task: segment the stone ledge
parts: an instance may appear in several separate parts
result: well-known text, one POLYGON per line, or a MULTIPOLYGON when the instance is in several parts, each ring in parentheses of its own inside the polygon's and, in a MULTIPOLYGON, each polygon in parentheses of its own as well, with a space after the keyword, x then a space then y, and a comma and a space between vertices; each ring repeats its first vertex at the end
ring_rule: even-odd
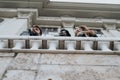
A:
POLYGON ((0 53, 0 57, 13 57, 15 54, 16 53, 0 53))

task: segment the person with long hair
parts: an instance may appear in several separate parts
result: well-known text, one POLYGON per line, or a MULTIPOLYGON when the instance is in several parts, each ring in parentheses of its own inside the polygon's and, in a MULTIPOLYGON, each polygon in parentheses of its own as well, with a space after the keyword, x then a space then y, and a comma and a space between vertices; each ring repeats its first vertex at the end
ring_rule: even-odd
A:
POLYGON ((71 36, 71 35, 68 30, 64 29, 61 29, 59 35, 60 36, 69 36, 67 37, 71 36))
POLYGON ((75 36, 82 37, 97 37, 97 36, 94 30, 90 30, 86 25, 82 25, 78 27, 75 29, 75 36))
POLYGON ((30 36, 38 36, 42 35, 42 31, 40 27, 36 25, 34 26, 30 29, 28 29, 30 36))
POLYGON ((26 31, 24 31, 19 35, 22 36, 41 36, 42 34, 42 30, 38 25, 34 25, 34 26, 26 31))

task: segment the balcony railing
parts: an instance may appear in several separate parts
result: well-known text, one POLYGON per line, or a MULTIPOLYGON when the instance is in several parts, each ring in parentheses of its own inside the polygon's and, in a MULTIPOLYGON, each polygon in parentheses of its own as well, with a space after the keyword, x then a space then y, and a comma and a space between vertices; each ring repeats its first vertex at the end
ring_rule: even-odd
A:
POLYGON ((118 37, 52 37, 44 36, 46 37, 36 36, 0 36, 0 52, 6 52, 23 53, 71 53, 75 54, 73 53, 84 54, 120 54, 120 38, 118 37))

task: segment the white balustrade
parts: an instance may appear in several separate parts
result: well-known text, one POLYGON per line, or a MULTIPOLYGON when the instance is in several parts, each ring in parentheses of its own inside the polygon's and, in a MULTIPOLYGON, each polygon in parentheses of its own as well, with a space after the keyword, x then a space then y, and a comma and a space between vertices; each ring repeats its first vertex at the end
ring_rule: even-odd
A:
POLYGON ((109 48, 109 47, 108 43, 100 43, 99 46, 100 50, 103 51, 111 51, 109 48))
POLYGON ((49 41, 48 44, 48 49, 51 50, 56 50, 57 46, 57 41, 49 41))
POLYGON ((0 49, 3 49, 5 47, 5 43, 1 41, 0 42, 0 49))
POLYGON ((119 51, 120 51, 120 43, 116 43, 115 45, 115 49, 119 51))
POLYGON ((114 53, 118 53, 119 55, 120 47, 120 41, 119 43, 120 38, 119 37, 111 38, 104 37, 102 38, 86 38, 70 37, 43 37, 31 36, 33 37, 29 36, 30 37, 26 36, 27 37, 23 36, 15 36, 11 37, 7 36, 6 37, 4 36, 0 36, 0 49, 1 53, 3 51, 15 52, 13 51, 17 52, 18 51, 19 53, 19 50, 14 50, 15 49, 20 49, 20 51, 21 53, 23 49, 23 52, 27 52, 31 51, 36 52, 49 52, 49 51, 54 53, 57 52, 69 53, 69 51, 71 51, 70 53, 80 53, 80 52, 84 53, 84 51, 88 51, 89 54, 89 51, 93 51, 93 53, 97 53, 98 51, 98 53, 103 51, 105 53, 104 51, 106 51, 106 53, 108 53, 110 52, 108 51, 112 51, 109 53, 114 53), (95 52, 94 52, 93 47, 96 47, 97 51, 96 49, 95 52), (12 46, 13 44, 13 50, 11 50, 10 50, 12 46), (7 50, 3 48, 8 48, 7 50), (82 49, 83 50, 78 50, 78 49, 82 49), (110 47, 111 49, 108 48, 110 47), (58 47, 59 44, 59 48, 58 47), (26 45, 26 49, 25 47, 26 45), (60 48, 60 50, 58 49, 60 48), (77 47, 77 51, 76 49, 77 47), (76 44, 77 43, 79 44, 76 44), (4 50, 1 50, 2 49, 4 50), (33 50, 30 50, 31 49, 33 50), (39 50, 40 49, 42 50, 39 50), (111 50, 112 49, 114 50, 111 50))
POLYGON ((11 49, 22 49, 24 46, 24 42, 22 41, 18 41, 18 40, 14 42, 14 47, 11 49))
POLYGON ((84 42, 83 45, 83 49, 86 51, 93 51, 91 42, 84 42))
POLYGON ((35 48, 35 50, 40 48, 41 46, 41 45, 40 41, 31 41, 31 48, 30 49, 34 50, 35 48))
POLYGON ((74 48, 75 44, 75 42, 73 41, 66 41, 66 45, 65 43, 67 50, 75 50, 75 46, 74 48))

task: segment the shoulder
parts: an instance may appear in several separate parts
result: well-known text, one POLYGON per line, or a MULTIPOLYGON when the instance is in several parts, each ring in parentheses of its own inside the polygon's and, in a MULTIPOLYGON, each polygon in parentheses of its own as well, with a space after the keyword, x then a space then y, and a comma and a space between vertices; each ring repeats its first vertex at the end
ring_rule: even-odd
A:
POLYGON ((32 29, 28 29, 28 32, 30 36, 33 36, 35 34, 30 30, 32 29))
POLYGON ((29 31, 24 31, 19 35, 22 36, 29 36, 29 34, 30 36, 29 31))

